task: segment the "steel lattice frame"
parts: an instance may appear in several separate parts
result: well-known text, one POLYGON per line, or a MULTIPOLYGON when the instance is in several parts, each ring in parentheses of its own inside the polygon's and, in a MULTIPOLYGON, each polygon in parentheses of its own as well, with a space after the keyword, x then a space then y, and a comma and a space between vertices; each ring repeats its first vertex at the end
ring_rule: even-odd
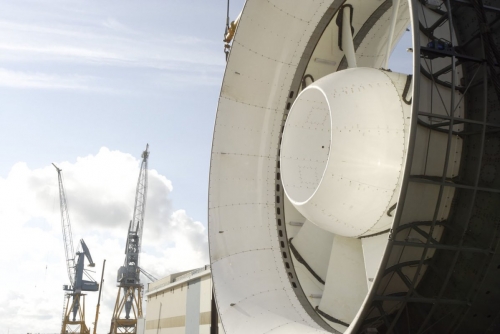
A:
MULTIPOLYGON (((451 100, 444 101, 441 95, 429 97, 443 103, 446 110, 457 110, 458 99, 463 99, 467 105, 465 117, 456 117, 453 112, 446 116, 434 114, 432 110, 422 110, 414 102, 412 132, 418 124, 436 132, 446 133, 448 137, 444 169, 441 176, 410 175, 408 168, 406 187, 411 183, 423 183, 439 187, 439 195, 436 203, 434 219, 398 225, 404 210, 405 189, 403 189, 384 262, 390 257, 390 248, 399 247, 403 249, 415 247, 424 249, 419 261, 411 261, 390 265, 379 272, 376 282, 389 275, 397 275, 408 287, 408 293, 395 295, 385 294, 387 285, 372 290, 371 303, 365 308, 364 319, 353 332, 377 328, 381 332, 412 333, 475 332, 498 328, 500 319, 492 320, 500 311, 498 284, 488 287, 488 282, 496 283, 495 276, 500 264, 498 225, 500 220, 500 207, 491 206, 482 212, 478 208, 483 201, 500 204, 500 183, 497 177, 489 182, 483 180, 484 166, 494 166, 494 170, 500 170, 500 162, 497 151, 495 158, 484 155, 487 139, 499 138, 500 130, 499 103, 500 97, 500 82, 498 78, 499 58, 494 58, 498 55, 499 41, 500 1, 470 1, 464 0, 444 1, 445 7, 433 9, 442 17, 436 22, 427 25, 425 17, 419 17, 418 6, 426 6, 426 0, 413 0, 412 4, 413 10, 413 20, 421 29, 414 34, 424 33, 432 42, 433 30, 444 24, 450 25, 450 31, 455 30, 456 36, 447 36, 452 45, 450 50, 437 50, 431 47, 414 44, 415 64, 414 79, 417 83, 420 76, 428 78, 439 93, 439 87, 446 87, 459 94, 451 94, 451 100), (451 179, 446 177, 450 156, 452 136, 459 136, 464 142, 460 175, 451 179), (445 187, 456 188, 450 220, 440 221, 437 216, 445 187), (449 65, 436 71, 431 70, 435 58, 448 59, 449 65), (425 243, 407 241, 410 229, 427 239, 425 243), (432 237, 432 230, 437 226, 443 226, 445 233, 439 242, 432 237), (456 69, 460 64, 465 70, 465 82, 458 83, 455 77, 456 69), (407 266, 417 266, 417 273, 412 277, 405 276, 401 269, 407 266), (393 303, 395 311, 388 314, 383 308, 383 303, 393 303), (469 224, 474 217, 485 220, 486 226, 469 224), (417 282, 423 267, 429 268, 417 287, 417 282), (440 76, 449 73, 453 76, 451 82, 441 80, 440 76), (432 258, 425 259, 429 249, 438 250, 432 258), (458 132, 453 127, 463 123, 463 131, 458 132), (431 232, 425 232, 419 226, 431 227, 431 232), (467 272, 473 273, 472 277, 465 276, 467 272)), ((278 162, 276 175, 277 199, 284 196, 280 178, 280 167, 278 162)), ((277 226, 282 235, 283 205, 277 202, 277 226)), ((307 310, 307 299, 297 290, 297 295, 307 310)), ((381 13, 390 7, 390 0, 379 7, 381 13)), ((333 13, 326 13, 324 22, 328 22, 333 13)), ((317 315, 308 310, 308 314, 322 322, 317 315)), ((290 280, 297 285, 296 279, 292 273, 290 280)), ((293 250, 289 239, 286 246, 293 250)), ((286 108, 285 116, 290 107, 289 103, 286 108)), ((418 86, 413 94, 418 95, 418 86)), ((345 63, 338 68, 346 67, 345 63)))
POLYGON ((66 301, 63 316, 63 320, 62 324, 61 333, 76 334, 90 334, 90 331, 87 327, 85 321, 85 295, 80 293, 72 293, 65 296, 66 301), (75 307, 77 308, 77 315, 76 319, 72 320, 71 319, 72 312, 75 307), (81 301, 82 305, 79 305, 81 301))
MULTIPOLYGON (((495 7, 485 6, 479 1, 447 1, 444 8, 434 9, 442 17, 437 24, 427 25, 425 17, 414 17, 422 32, 432 41, 433 29, 442 24, 448 24, 457 31, 457 40, 449 35, 450 51, 442 51, 423 46, 414 50, 418 61, 420 74, 429 77, 438 92, 441 85, 459 93, 452 94, 449 101, 441 101, 450 112, 448 116, 435 116, 432 110, 421 110, 416 103, 413 111, 418 123, 434 131, 446 132, 448 136, 444 170, 441 177, 426 177, 422 175, 408 175, 408 183, 421 182, 439 187, 434 219, 428 222, 417 222, 399 226, 399 220, 405 209, 404 202, 398 211, 389 244, 389 249, 420 247, 424 250, 419 261, 408 262, 389 267, 379 273, 379 277, 398 274, 408 286, 408 293, 400 295, 386 295, 384 286, 378 286, 373 295, 371 305, 365 314, 364 328, 368 328, 383 320, 383 330, 406 333, 451 332, 476 332, 496 328, 490 316, 498 314, 498 284, 492 286, 493 294, 488 285, 489 281, 495 282, 498 266, 498 221, 500 214, 498 206, 491 205, 484 211, 480 211, 482 201, 498 202, 500 190, 497 180, 486 180, 484 166, 494 166, 495 170, 500 168, 498 155, 493 159, 485 153, 486 142, 493 138, 499 139, 500 123, 491 116, 498 112, 498 99, 500 95, 497 72, 499 59, 487 49, 498 48, 498 44, 491 45, 491 35, 498 34, 499 3, 495 7), (464 141, 460 174, 452 179, 445 177, 450 158, 452 136, 460 136, 464 141), (454 187, 456 191, 449 221, 437 221, 437 214, 445 187, 454 187), (418 226, 427 225, 432 229, 439 224, 445 226, 443 238, 439 241, 432 238, 432 233, 423 232, 418 226), (425 243, 410 242, 402 237, 411 228, 427 239, 425 243), (449 65, 438 72, 431 71, 434 57, 449 59, 449 65), (457 97, 465 100, 466 106, 465 118, 455 116, 457 97), (457 83, 455 75, 458 62, 466 70, 465 82, 457 83), (417 265, 417 273, 412 277, 402 276, 401 267, 417 265), (388 315, 380 305, 396 301, 395 312, 388 315), (452 76, 451 82, 440 81, 439 76, 449 71, 452 76), (429 268, 416 288, 420 272, 425 265, 429 268), (382 314, 375 318, 369 318, 368 313, 375 308, 382 314), (427 251, 433 248, 437 250, 432 259, 426 259, 427 251), (464 130, 460 132, 454 130, 454 124, 464 124, 464 130), (473 224, 474 217, 481 219, 484 224, 473 224)), ((424 1, 414 2, 414 6, 425 6, 424 1)), ((400 199, 404 201, 404 191, 400 199)), ((436 100, 441 97, 430 96, 436 100)))

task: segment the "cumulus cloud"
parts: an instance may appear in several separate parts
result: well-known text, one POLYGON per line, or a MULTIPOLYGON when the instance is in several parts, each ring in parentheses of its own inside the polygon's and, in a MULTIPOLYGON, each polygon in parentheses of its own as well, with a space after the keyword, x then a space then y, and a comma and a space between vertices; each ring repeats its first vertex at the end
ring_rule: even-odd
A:
POLYGON ((20 88, 31 88, 54 89, 83 90, 91 90, 89 83, 88 77, 80 76, 74 76, 64 77, 52 74, 48 74, 36 72, 28 73, 30 72, 13 71, 2 68, 0 68, 0 86, 20 88))
MULTIPOLYGON (((215 53, 212 49, 214 45, 213 41, 207 41, 191 35, 173 34, 152 35, 147 31, 135 30, 131 27, 125 25, 116 18, 110 17, 103 21, 87 13, 85 17, 88 21, 82 22, 72 20, 68 23, 68 17, 28 23, 21 23, 0 18, 0 28, 7 33, 0 36, 0 48, 2 52, 0 59, 13 61, 28 60, 37 62, 44 61, 62 61, 100 65, 107 65, 123 67, 170 68, 178 63, 183 64, 187 68, 198 65, 207 66, 223 66, 224 62, 219 53, 215 53)), ((68 15, 82 15, 79 13, 68 13, 68 15)))
MULTIPOLYGON (((63 300, 62 285, 69 283, 66 271, 60 219, 57 174, 53 166, 49 165, 40 169, 31 169, 23 162, 14 165, 6 178, 0 178, 0 218, 6 231, 0 250, 5 256, 0 257, 0 266, 7 269, 0 291, 0 319, 4 328, 10 328, 10 333, 43 332, 57 332, 60 328, 63 300)), ((103 333, 108 331, 116 295, 116 271, 123 264, 126 233, 132 214, 140 160, 129 154, 102 148, 97 154, 81 157, 72 162, 56 162, 57 166, 63 170, 65 190, 67 195, 75 250, 79 247, 79 239, 83 238, 89 247, 96 266, 91 274, 99 282, 103 262, 106 258, 105 271, 98 330, 103 333)), ((150 168, 148 197, 146 209, 141 259, 141 267, 158 278, 174 272, 200 267, 208 262, 208 253, 206 229, 200 222, 195 221, 183 210, 173 210, 171 202, 172 184, 166 177, 150 168)), ((93 322, 98 293, 89 293, 86 301, 88 326, 93 322)))

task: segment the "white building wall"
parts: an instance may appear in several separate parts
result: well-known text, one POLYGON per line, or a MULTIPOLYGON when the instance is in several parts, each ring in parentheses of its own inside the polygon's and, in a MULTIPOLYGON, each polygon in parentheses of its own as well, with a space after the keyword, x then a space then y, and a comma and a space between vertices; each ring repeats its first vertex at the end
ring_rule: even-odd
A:
MULTIPOLYGON (((155 282, 150 284, 147 293, 145 324, 145 329, 144 334, 210 334, 211 310, 212 284, 210 268, 206 267, 188 272, 170 275, 155 282)), ((219 322, 219 334, 225 334, 220 323, 219 322)))
POLYGON ((141 318, 137 319, 137 334, 144 334, 145 332, 145 318, 141 318))

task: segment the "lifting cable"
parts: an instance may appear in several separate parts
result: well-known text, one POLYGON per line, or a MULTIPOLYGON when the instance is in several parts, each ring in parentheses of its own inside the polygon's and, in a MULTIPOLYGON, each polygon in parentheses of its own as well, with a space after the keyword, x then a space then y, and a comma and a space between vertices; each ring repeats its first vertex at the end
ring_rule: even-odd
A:
POLYGON ((224 52, 226 55, 226 61, 227 61, 231 47, 231 43, 234 37, 241 16, 241 12, 238 16, 234 21, 229 22, 229 17, 230 1, 228 0, 227 3, 227 8, 226 25, 224 39, 224 52))
POLYGON ((227 8, 226 21, 226 25, 225 34, 223 35, 227 35, 229 28, 229 14, 230 4, 230 0, 228 0, 227 3, 227 8))
POLYGON ((224 42, 225 42, 224 47, 224 52, 226 56, 226 61, 227 61, 229 53, 229 49, 230 47, 229 42, 226 41, 227 39, 228 34, 229 30, 229 14, 230 4, 230 0, 227 0, 227 5, 226 24, 224 36, 224 42))

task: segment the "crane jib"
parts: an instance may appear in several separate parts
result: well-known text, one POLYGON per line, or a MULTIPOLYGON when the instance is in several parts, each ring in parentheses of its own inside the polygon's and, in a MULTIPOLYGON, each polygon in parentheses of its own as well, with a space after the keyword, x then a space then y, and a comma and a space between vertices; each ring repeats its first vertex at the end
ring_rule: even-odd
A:
POLYGON ((82 291, 99 291, 99 284, 93 280, 85 271, 84 266, 85 257, 87 257, 90 268, 95 266, 88 247, 82 238, 80 241, 82 251, 74 252, 73 242, 67 202, 62 177, 62 170, 53 164, 57 171, 58 175, 58 179, 60 200, 61 222, 62 228, 67 270, 70 283, 69 285, 63 285, 63 290, 68 291, 65 295, 65 300, 62 321, 61 333, 66 333, 73 328, 73 325, 78 324, 83 334, 88 332, 85 322, 85 313, 84 306, 85 295, 82 291), (91 281, 82 279, 84 272, 91 281), (80 300, 84 301, 81 304, 80 300))

